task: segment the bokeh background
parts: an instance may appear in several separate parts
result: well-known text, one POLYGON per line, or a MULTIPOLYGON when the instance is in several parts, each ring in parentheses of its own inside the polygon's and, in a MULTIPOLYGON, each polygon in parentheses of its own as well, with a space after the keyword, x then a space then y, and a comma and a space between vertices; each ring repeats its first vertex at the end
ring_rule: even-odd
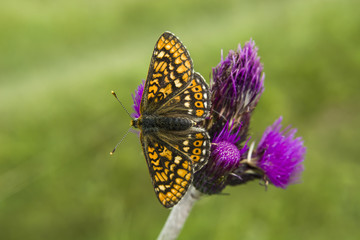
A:
POLYGON ((209 81, 210 70, 219 63, 221 48, 225 53, 252 38, 258 47, 265 73, 265 91, 252 118, 251 132, 254 140, 259 140, 264 129, 282 114, 285 124, 298 128, 298 135, 303 137, 307 150, 303 183, 291 186, 286 190, 270 187, 266 192, 257 180, 246 185, 226 189, 224 195, 206 197, 197 203, 183 229, 179 239, 359 239, 360 209, 359 109, 360 93, 360 6, 359 1, 343 0, 275 0, 173 1, 89 0, 2 0, 0 7, 0 240, 25 239, 87 239, 155 239, 161 229, 170 211, 161 206, 155 196, 137 135, 129 134, 111 158, 109 153, 129 127, 130 119, 110 93, 114 89, 126 107, 131 111, 132 101, 131 94, 146 76, 154 44, 162 32, 169 30, 176 34, 190 51, 196 68, 209 81))

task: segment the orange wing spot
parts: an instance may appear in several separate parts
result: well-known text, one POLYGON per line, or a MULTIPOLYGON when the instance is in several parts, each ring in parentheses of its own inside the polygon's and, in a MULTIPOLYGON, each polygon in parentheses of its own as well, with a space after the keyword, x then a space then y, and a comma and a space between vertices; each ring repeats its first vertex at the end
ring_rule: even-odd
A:
POLYGON ((183 195, 181 193, 177 193, 176 196, 177 198, 181 198, 183 195))
POLYGON ((153 78, 155 79, 153 79, 148 83, 151 85, 155 85, 153 84, 158 85, 159 85, 159 81, 158 81, 157 77, 161 77, 163 75, 160 73, 156 73, 158 74, 153 74, 153 78))
POLYGON ((167 192, 166 194, 166 198, 167 197, 171 199, 171 198, 175 196, 170 192, 167 192))
POLYGON ((175 77, 173 72, 170 72, 170 77, 173 81, 175 78, 175 77))
POLYGON ((160 69, 161 72, 163 72, 167 66, 167 64, 165 61, 164 63, 160 69))
POLYGON ((149 93, 148 95, 148 99, 155 97, 156 96, 152 93, 149 93))
POLYGON ((187 173, 189 172, 183 169, 179 169, 178 168, 177 173, 180 177, 184 178, 187 173))
POLYGON ((172 39, 170 42, 172 45, 173 47, 175 44, 175 40, 172 39))
POLYGON ((153 148, 149 146, 148 147, 148 152, 152 152, 151 153, 155 151, 155 148, 153 148))
POLYGON ((163 48, 165 39, 163 38, 165 37, 161 37, 158 42, 157 45, 157 49, 160 50, 163 48))
POLYGON ((200 100, 204 99, 203 98, 203 97, 202 93, 195 93, 194 95, 195 99, 200 100))
POLYGON ((202 140, 198 140, 194 142, 193 145, 197 147, 200 147, 203 143, 203 141, 202 140))
POLYGON ((203 89, 199 86, 196 86, 191 89, 193 92, 199 92, 203 89))
POLYGON ((184 49, 183 48, 179 48, 178 52, 180 53, 180 54, 184 52, 184 49))
POLYGON ((180 185, 174 184, 173 188, 174 186, 174 189, 179 190, 180 189, 180 185))
MULTIPOLYGON (((152 155, 149 151, 149 155, 150 159, 158 159, 158 155, 155 151, 152 155)), ((159 160, 155 162, 152 161, 153 164, 155 165, 159 165, 159 160)))
POLYGON ((175 181, 177 184, 181 185, 183 181, 184 180, 180 178, 176 178, 175 181))
MULTIPOLYGON (((156 166, 159 166, 160 160, 159 158, 157 161, 152 160, 151 163, 156 166)), ((156 151, 154 154, 156 154, 157 157, 156 151)), ((149 157, 152 159, 153 159, 153 158, 149 157)), ((156 160, 157 158, 158 157, 155 158, 156 160)), ((151 155, 150 153, 149 156, 151 155)))
MULTIPOLYGON (((185 189, 184 188, 180 188, 179 191, 180 193, 181 191, 181 193, 185 191, 185 189)), ((187 184, 187 182, 183 182, 186 184, 182 187, 185 187, 187 184)))
POLYGON ((173 196, 171 200, 174 202, 176 202, 177 201, 177 197, 175 196, 173 196))
POLYGON ((180 57, 177 57, 174 62, 176 64, 181 64, 182 61, 181 61, 180 57))
POLYGON ((164 146, 164 150, 158 154, 160 154, 160 156, 165 157, 169 160, 172 160, 172 152, 165 147, 164 146))
POLYGON ((149 87, 149 92, 157 93, 156 92, 158 91, 158 87, 155 85, 153 85, 149 87))
POLYGON ((175 174, 173 173, 172 172, 169 176, 170 180, 172 180, 173 179, 175 174))
POLYGON ((198 162, 200 160, 200 156, 195 155, 191 155, 191 159, 195 162, 198 162))
POLYGON ((188 161, 185 161, 185 163, 184 161, 182 165, 184 169, 188 169, 189 165, 188 166, 188 161))
POLYGON ((195 104, 196 107, 199 108, 204 108, 204 106, 203 102, 199 101, 196 101, 195 104))
POLYGON ((190 69, 191 67, 190 61, 188 60, 186 61, 185 62, 185 66, 190 69))
POLYGON ((155 70, 158 65, 160 63, 157 61, 156 60, 154 64, 154 68, 155 70))
POLYGON ((169 73, 167 69, 166 68, 163 72, 165 76, 169 74, 167 73, 169 73))
POLYGON ((194 148, 192 152, 192 153, 196 155, 200 155, 201 153, 201 149, 199 148, 194 148))
POLYGON ((186 180, 189 181, 191 177, 191 174, 189 172, 185 177, 186 180))
POLYGON ((172 188, 171 191, 175 196, 178 192, 178 191, 172 188))
POLYGON ((196 81, 197 80, 193 79, 190 84, 188 88, 191 88, 195 86, 196 85, 197 85, 196 81))
MULTIPOLYGON (((174 102, 180 102, 181 99, 180 96, 175 96, 177 97, 173 98, 174 102)), ((177 148, 175 149, 178 149, 179 146, 177 145, 173 147, 177 148)))
POLYGON ((182 78, 186 83, 189 77, 188 73, 184 73, 184 76, 183 74, 182 78))
MULTIPOLYGON (((183 181, 181 184, 181 186, 185 187, 189 184, 188 183, 187 181, 183 181)), ((180 188, 179 192, 181 190, 180 188)))
POLYGON ((165 179, 166 182, 168 180, 168 176, 164 173, 166 172, 161 172, 161 176, 165 179))
POLYGON ((176 58, 180 55, 179 51, 177 51, 173 53, 173 57, 176 58))
POLYGON ((159 178, 155 175, 154 174, 155 182, 159 182, 159 178))
POLYGON ((165 201, 166 196, 164 196, 166 195, 160 192, 158 195, 159 200, 163 203, 163 201, 165 201))
POLYGON ((164 182, 165 180, 164 179, 159 172, 156 172, 156 174, 158 177, 160 181, 164 182))
POLYGON ((184 54, 183 54, 180 56, 183 61, 187 60, 188 59, 186 55, 184 54))
POLYGON ((196 116, 200 117, 204 115, 204 111, 202 110, 196 110, 196 116))
POLYGON ((159 171, 163 170, 163 167, 159 167, 153 166, 153 170, 155 171, 159 171))
POLYGON ((177 166, 174 164, 173 163, 170 167, 170 171, 172 171, 173 172, 175 167, 177 166))
POLYGON ((187 69, 184 65, 180 65, 177 69, 176 71, 179 73, 183 73, 183 72, 187 71, 187 69))
POLYGON ((169 172, 169 169, 164 169, 164 172, 167 176, 169 172))
POLYGON ((177 49, 174 45, 170 50, 170 53, 173 54, 177 49))
POLYGON ((198 133, 195 135, 196 139, 203 139, 204 137, 205 136, 201 133, 198 133))
POLYGON ((172 86, 173 85, 169 84, 164 88, 160 89, 160 92, 163 93, 164 97, 165 97, 173 92, 172 90, 172 86))
POLYGON ((166 168, 168 169, 169 167, 170 162, 169 161, 165 161, 165 163, 164 163, 166 168))
POLYGON ((156 69, 154 65, 154 68, 155 72, 159 72, 160 68, 164 65, 162 64, 167 64, 163 61, 159 63, 156 67, 156 69))
POLYGON ((166 51, 167 50, 171 49, 173 45, 171 43, 167 43, 165 46, 166 51))

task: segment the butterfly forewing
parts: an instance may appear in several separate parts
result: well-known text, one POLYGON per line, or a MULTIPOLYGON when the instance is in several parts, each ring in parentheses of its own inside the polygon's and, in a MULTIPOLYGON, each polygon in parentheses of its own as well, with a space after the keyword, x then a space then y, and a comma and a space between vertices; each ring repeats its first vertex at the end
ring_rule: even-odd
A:
POLYGON ((142 144, 145 155, 149 168, 150 175, 152 176, 152 181, 156 195, 163 206, 167 207, 171 207, 177 203, 182 198, 189 186, 192 180, 192 163, 188 156, 169 145, 156 137, 145 136, 142 144))
POLYGON ((193 64, 189 54, 185 47, 178 38, 171 33, 165 32, 159 39, 156 44, 154 49, 149 68, 147 79, 145 85, 140 108, 142 112, 149 114, 153 112, 167 101, 175 96, 189 85, 193 75, 193 64))

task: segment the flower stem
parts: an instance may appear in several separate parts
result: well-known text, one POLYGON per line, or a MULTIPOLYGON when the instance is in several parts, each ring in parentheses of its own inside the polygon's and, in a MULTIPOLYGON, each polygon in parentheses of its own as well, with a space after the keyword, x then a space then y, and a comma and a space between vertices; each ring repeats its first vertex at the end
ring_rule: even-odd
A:
POLYGON ((197 190, 191 185, 182 200, 176 205, 172 209, 164 226, 157 239, 160 240, 176 240, 181 231, 186 220, 189 215, 192 208, 195 202, 200 199, 202 193, 197 190))

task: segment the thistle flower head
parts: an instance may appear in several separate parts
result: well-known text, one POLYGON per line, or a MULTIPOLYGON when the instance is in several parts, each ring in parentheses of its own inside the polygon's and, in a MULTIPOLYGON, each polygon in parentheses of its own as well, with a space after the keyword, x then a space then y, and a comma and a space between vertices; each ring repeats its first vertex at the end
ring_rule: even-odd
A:
POLYGON ((140 117, 140 109, 141 101, 144 89, 145 81, 143 80, 141 84, 136 89, 134 94, 132 94, 133 102, 133 107, 134 111, 131 115, 131 117, 136 118, 140 117))
POLYGON ((254 41, 251 40, 245 44, 243 48, 239 45, 237 51, 230 50, 228 56, 219 63, 217 67, 213 68, 212 101, 212 110, 230 121, 235 123, 234 127, 236 128, 241 123, 243 114, 246 113, 251 113, 255 107, 264 89, 263 83, 264 81, 264 74, 262 74, 263 67, 257 54, 257 49, 254 41))
POLYGON ((306 150, 300 137, 295 138, 296 129, 291 129, 288 127, 283 130, 281 128, 282 117, 281 117, 275 121, 273 125, 267 128, 258 146, 255 155, 258 157, 257 166, 263 170, 266 177, 269 181, 277 187, 286 188, 289 184, 296 183, 300 178, 300 176, 304 168, 302 164, 306 150))
POLYGON ((194 179, 193 183, 196 188, 202 192, 208 194, 212 194, 221 192, 225 187, 226 180, 228 176, 232 171, 238 167, 242 156, 244 155, 247 150, 247 146, 246 144, 240 149, 236 146, 241 138, 237 135, 241 128, 241 125, 235 134, 231 134, 232 125, 227 122, 221 132, 215 136, 212 142, 211 153, 207 164, 199 171, 195 173, 194 179))

